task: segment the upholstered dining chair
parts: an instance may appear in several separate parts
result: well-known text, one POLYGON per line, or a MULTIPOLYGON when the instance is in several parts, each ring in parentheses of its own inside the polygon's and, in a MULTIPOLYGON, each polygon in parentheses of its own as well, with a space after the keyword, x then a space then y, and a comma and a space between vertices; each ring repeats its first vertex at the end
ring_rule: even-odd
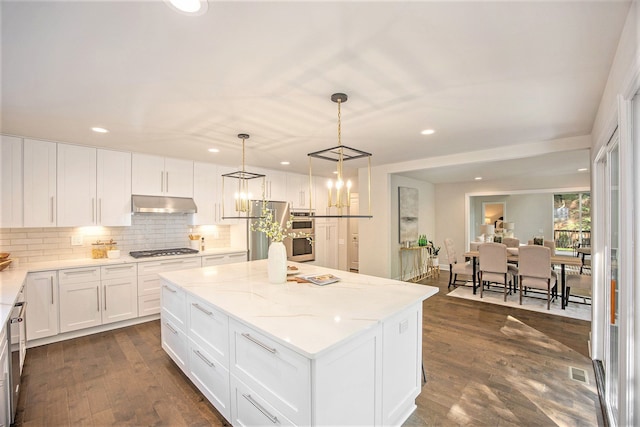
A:
POLYGON ((506 247, 511 248, 518 248, 520 245, 520 240, 516 238, 504 237, 502 241, 502 243, 506 245, 506 247))
MULTIPOLYGON (((549 248, 551 253, 551 255, 555 255, 556 246, 555 245, 555 241, 545 240, 544 239, 543 246, 549 248)), ((534 244, 533 240, 529 240, 528 243, 529 246, 534 245, 534 244)))
POLYGON ((473 265, 469 262, 459 261, 458 258, 453 240, 447 237, 444 241, 444 245, 446 250, 449 263, 450 271, 448 287, 456 284, 458 274, 468 275, 473 277, 473 265))
POLYGON ((519 279, 520 291, 519 302, 522 306, 522 298, 523 292, 528 288, 542 289, 547 291, 547 309, 550 310, 551 294, 552 285, 555 286, 557 282, 556 276, 551 267, 551 251, 549 247, 537 245, 527 245, 519 249, 519 279))
POLYGON ((592 275, 575 274, 571 274, 566 276, 566 301, 568 305, 570 295, 582 297, 585 303, 587 298, 591 299, 592 293, 592 275))
POLYGON ((479 297, 483 298, 484 284, 486 282, 495 283, 504 285, 504 301, 506 301, 508 289, 510 284, 509 275, 513 278, 517 277, 518 273, 518 268, 513 265, 507 263, 507 248, 504 244, 488 242, 479 246, 479 277, 481 292, 479 297))

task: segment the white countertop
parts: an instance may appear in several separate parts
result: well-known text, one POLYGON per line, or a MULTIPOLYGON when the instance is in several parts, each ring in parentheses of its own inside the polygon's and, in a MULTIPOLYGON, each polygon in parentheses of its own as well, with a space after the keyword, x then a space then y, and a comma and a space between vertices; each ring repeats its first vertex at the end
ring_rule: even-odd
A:
POLYGON ((86 267, 155 261, 179 258, 199 257, 209 255, 228 254, 242 252, 246 252, 246 249, 238 248, 216 248, 188 255, 140 258, 136 259, 128 255, 124 255, 117 259, 99 259, 85 258, 65 260, 48 261, 28 264, 20 264, 17 268, 13 264, 6 269, 0 272, 0 329, 8 321, 11 310, 17 299, 18 294, 25 281, 27 274, 31 272, 35 272, 71 268, 86 267))
POLYGON ((288 282, 284 284, 269 284, 267 278, 267 260, 249 262, 162 273, 161 277, 237 319, 261 331, 282 344, 312 359, 346 340, 352 338, 398 312, 437 293, 439 288, 324 268, 302 263, 287 263, 298 267, 301 275, 325 273, 330 273, 340 277, 341 281, 325 286, 320 286, 309 283, 288 282))

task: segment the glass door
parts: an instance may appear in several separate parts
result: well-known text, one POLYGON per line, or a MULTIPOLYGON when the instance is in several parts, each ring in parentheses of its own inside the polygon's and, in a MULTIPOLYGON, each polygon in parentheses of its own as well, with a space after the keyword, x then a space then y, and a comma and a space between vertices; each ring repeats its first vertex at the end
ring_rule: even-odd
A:
POLYGON ((606 288, 606 314, 604 367, 605 371, 605 392, 608 412, 613 423, 617 426, 619 395, 618 391, 619 383, 619 261, 619 205, 619 152, 617 133, 612 140, 611 147, 605 162, 606 192, 605 223, 607 227, 605 237, 606 241, 605 256, 605 283, 609 285, 606 288))

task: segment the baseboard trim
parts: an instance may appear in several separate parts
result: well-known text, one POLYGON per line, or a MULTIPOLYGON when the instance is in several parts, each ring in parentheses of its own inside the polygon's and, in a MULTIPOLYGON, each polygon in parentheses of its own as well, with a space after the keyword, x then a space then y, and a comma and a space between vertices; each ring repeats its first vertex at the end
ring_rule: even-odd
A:
POLYGON ((107 324, 85 329, 58 334, 50 337, 27 341, 26 345, 27 349, 40 346, 76 338, 103 332, 122 328, 159 319, 160 319, 160 314, 155 314, 153 315, 131 319, 115 323, 107 324))
POLYGON ((597 388, 599 398, 603 421, 604 423, 604 427, 610 427, 611 423, 609 419, 608 412, 606 409, 605 392, 605 377, 604 368, 603 364, 601 360, 592 360, 597 388))

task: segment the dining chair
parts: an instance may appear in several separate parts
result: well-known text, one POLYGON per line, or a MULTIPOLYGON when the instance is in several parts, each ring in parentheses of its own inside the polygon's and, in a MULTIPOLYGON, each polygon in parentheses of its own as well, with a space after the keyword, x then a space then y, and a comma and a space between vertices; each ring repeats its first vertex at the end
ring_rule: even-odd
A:
MULTIPOLYGON (((551 255, 555 255, 556 245, 555 246, 555 241, 549 240, 544 240, 543 242, 543 246, 549 248, 551 253, 551 255)), ((534 241, 533 240, 529 240, 528 243, 528 245, 534 245, 534 241)))
POLYGON ((592 293, 592 276, 590 275, 577 274, 566 275, 566 303, 568 304, 570 295, 577 296, 583 298, 584 302, 586 303, 587 298, 591 299, 592 293))
POLYGON ((509 248, 518 248, 520 245, 520 240, 516 238, 504 237, 502 243, 506 245, 509 248))
POLYGON ((446 238, 444 241, 444 245, 446 250, 449 263, 450 271, 448 288, 456 283, 458 274, 468 275, 473 277, 473 265, 469 262, 459 262, 454 243, 452 239, 446 238))
POLYGON ((485 282, 500 284, 504 286, 504 301, 506 301, 508 288, 510 287, 510 283, 514 283, 516 281, 509 281, 509 274, 513 278, 517 277, 518 273, 518 268, 513 265, 507 263, 507 248, 504 244, 488 242, 479 246, 479 277, 481 293, 479 297, 483 297, 484 286, 485 282))
POLYGON ((551 267, 551 251, 549 247, 537 245, 528 245, 519 248, 519 283, 520 289, 519 302, 522 306, 522 297, 523 293, 528 288, 542 289, 547 291, 547 309, 550 309, 552 283, 555 286, 557 282, 557 278, 551 267))

